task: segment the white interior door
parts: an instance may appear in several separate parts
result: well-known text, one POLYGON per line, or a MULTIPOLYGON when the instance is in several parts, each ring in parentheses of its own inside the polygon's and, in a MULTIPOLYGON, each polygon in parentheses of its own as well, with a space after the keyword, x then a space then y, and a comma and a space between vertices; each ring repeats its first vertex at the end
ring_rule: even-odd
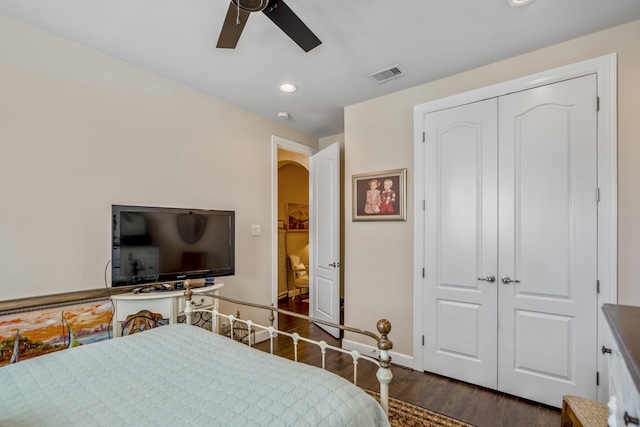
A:
POLYGON ((424 178, 425 182, 425 236, 424 369, 554 406, 559 406, 564 394, 574 394, 596 399, 597 327, 597 162, 596 77, 591 75, 427 114, 424 118, 425 140, 424 178))
MULTIPOLYGON (((310 265, 309 314, 312 318, 338 324, 340 323, 340 215, 340 155, 339 144, 335 143, 311 157, 309 178, 310 192, 310 228, 309 232, 310 250, 310 265)), ((337 339, 340 335, 340 329, 319 323, 317 324, 337 339)))
POLYGON ((499 318, 498 383, 499 390, 558 407, 564 394, 574 394, 596 400, 597 326, 597 201, 596 75, 590 75, 501 97, 499 101, 499 178, 499 277, 509 277, 513 282, 499 282, 499 318))
POLYGON ((425 226, 425 302, 424 307, 425 333, 424 370, 495 389, 497 385, 496 357, 497 347, 497 284, 495 279, 497 269, 497 100, 492 99, 425 115, 425 183, 426 187, 425 226))

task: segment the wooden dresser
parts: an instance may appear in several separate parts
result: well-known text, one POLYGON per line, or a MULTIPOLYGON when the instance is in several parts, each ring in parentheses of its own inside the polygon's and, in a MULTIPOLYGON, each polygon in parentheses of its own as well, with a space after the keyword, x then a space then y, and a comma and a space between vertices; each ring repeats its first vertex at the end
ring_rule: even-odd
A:
POLYGON ((609 407, 610 415, 608 421, 609 427, 618 427, 638 425, 640 414, 640 307, 611 304, 603 304, 603 311, 613 335, 614 341, 611 349, 609 371, 609 407))

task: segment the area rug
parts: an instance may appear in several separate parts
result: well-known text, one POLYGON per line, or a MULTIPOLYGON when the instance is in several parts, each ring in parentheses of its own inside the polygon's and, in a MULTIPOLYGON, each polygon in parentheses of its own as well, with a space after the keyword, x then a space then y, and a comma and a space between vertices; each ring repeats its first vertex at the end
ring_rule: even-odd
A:
MULTIPOLYGON (((440 414, 391 397, 389 399, 389 422, 392 427, 475 427, 472 425, 440 414)), ((379 394, 375 392, 363 389, 365 391, 379 401, 379 394)))

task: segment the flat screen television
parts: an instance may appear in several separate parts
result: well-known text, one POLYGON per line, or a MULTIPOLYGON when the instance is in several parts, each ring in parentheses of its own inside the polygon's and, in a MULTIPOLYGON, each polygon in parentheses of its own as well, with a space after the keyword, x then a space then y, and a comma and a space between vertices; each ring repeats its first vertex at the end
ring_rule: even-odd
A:
POLYGON ((235 271, 235 211, 230 211, 112 205, 112 287, 121 286, 233 275, 235 271))

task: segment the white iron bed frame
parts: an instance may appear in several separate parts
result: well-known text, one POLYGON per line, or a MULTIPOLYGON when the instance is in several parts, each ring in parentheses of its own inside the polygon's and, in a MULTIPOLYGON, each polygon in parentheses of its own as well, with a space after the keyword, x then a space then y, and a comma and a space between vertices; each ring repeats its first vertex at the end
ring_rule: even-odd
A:
POLYGON ((184 293, 186 302, 184 312, 186 323, 192 324, 194 313, 210 313, 212 317, 212 331, 217 332, 218 319, 223 318, 229 321, 231 338, 234 338, 235 324, 240 323, 244 325, 243 332, 248 334, 248 344, 251 345, 251 337, 253 331, 267 331, 270 339, 270 353, 274 353, 274 339, 279 335, 285 336, 292 339, 294 348, 294 360, 298 362, 298 345, 300 341, 315 345, 322 351, 322 369, 325 369, 325 361, 326 351, 330 350, 351 356, 353 363, 353 383, 357 386, 357 369, 359 360, 365 360, 372 363, 378 367, 376 375, 380 388, 380 404, 388 417, 389 403, 389 385, 393 377, 390 367, 391 359, 389 352, 393 346, 392 342, 387 338, 391 328, 391 323, 385 319, 379 320, 376 326, 380 336, 375 333, 319 320, 303 315, 274 307, 239 301, 217 295, 210 295, 214 298, 235 304, 268 310, 270 312, 269 319, 270 326, 264 326, 249 320, 243 320, 232 315, 220 314, 214 305, 214 310, 193 308, 191 284, 187 279, 184 293), (376 340, 380 355, 376 358, 364 355, 355 350, 350 351, 328 344, 324 341, 317 341, 301 336, 297 333, 289 333, 275 329, 272 325, 275 319, 274 312, 276 312, 326 325, 346 331, 363 335, 376 340))

